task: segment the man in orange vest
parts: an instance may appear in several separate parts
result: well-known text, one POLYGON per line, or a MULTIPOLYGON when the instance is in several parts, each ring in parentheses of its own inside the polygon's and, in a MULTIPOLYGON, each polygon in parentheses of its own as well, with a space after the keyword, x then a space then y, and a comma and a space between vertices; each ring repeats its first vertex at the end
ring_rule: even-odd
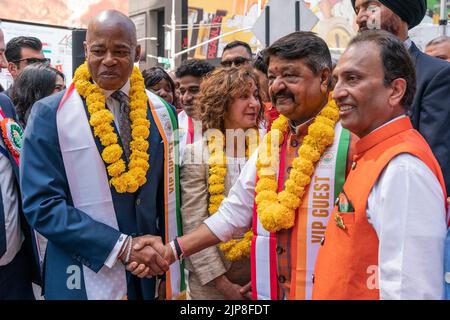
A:
POLYGON ((360 138, 356 145, 352 168, 343 187, 343 191, 336 200, 336 205, 327 227, 324 243, 320 250, 316 261, 313 299, 442 299, 444 286, 443 270, 444 244, 446 232, 446 192, 441 170, 429 146, 420 134, 412 127, 410 119, 406 115, 410 108, 415 92, 415 76, 414 67, 405 47, 397 38, 384 31, 367 31, 354 38, 340 60, 334 72, 337 82, 333 96, 339 107, 342 125, 360 138))

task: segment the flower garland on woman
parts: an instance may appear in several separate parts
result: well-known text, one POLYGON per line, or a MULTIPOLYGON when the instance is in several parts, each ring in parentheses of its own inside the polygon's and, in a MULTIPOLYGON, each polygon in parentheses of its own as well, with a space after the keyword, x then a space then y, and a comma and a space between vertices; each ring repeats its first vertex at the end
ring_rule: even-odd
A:
MULTIPOLYGON (((205 139, 188 146, 186 150, 181 170, 182 210, 184 232, 189 232, 210 215, 215 214, 221 203, 226 197, 248 158, 258 145, 259 135, 258 127, 263 115, 259 93, 259 86, 256 76, 250 68, 229 68, 215 70, 202 82, 200 92, 195 103, 202 122, 205 139), (192 162, 190 157, 196 154, 196 148, 208 147, 203 153, 205 164, 201 166, 192 162), (235 141, 225 141, 227 130, 232 130, 235 135, 235 141)), ((251 246, 252 232, 250 231, 229 242, 218 245, 222 253, 220 255, 215 247, 210 248, 199 256, 188 258, 187 267, 190 271, 189 276, 189 285, 193 299, 237 299, 240 295, 232 295, 233 290, 221 290, 217 282, 221 275, 226 276, 230 283, 244 285, 250 281, 250 262, 249 257, 251 246), (212 285, 212 277, 217 285, 212 285)))
POLYGON ((125 162, 122 158, 123 151, 122 147, 118 144, 118 137, 113 125, 114 117, 105 105, 106 99, 101 89, 95 84, 91 82, 91 76, 86 62, 75 71, 74 81, 75 87, 80 95, 86 99, 87 108, 90 116, 90 124, 94 131, 94 135, 99 138, 104 149, 101 155, 103 160, 107 166, 107 171, 110 178, 110 184, 115 188, 118 193, 132 193, 147 182, 146 176, 149 166, 148 162, 149 158, 148 150, 149 144, 147 140, 149 136, 150 121, 147 119, 148 99, 145 90, 144 80, 138 68, 134 67, 130 80, 130 90, 129 94, 130 98, 130 115, 132 140, 130 144, 130 149, 131 153, 128 165, 128 172, 125 162))
MULTIPOLYGON (((261 118, 261 99, 258 91, 257 98, 259 104, 258 111, 250 110, 250 121, 246 122, 248 115, 246 115, 247 110, 242 109, 241 113, 235 112, 229 112, 231 119, 227 119, 226 115, 223 120, 218 117, 216 112, 212 112, 202 104, 201 117, 205 121, 204 130, 216 129, 213 134, 208 139, 208 149, 210 156, 208 161, 209 169, 208 187, 209 195, 209 201, 208 210, 211 215, 216 213, 221 203, 225 198, 225 179, 227 175, 227 158, 225 154, 226 145, 224 134, 225 130, 230 129, 248 129, 245 139, 245 155, 247 159, 256 149, 259 143, 259 134, 257 130, 250 131, 250 129, 255 129, 261 118), (209 121, 216 121, 212 123, 209 121)), ((221 243, 219 247, 223 252, 226 258, 231 261, 236 261, 249 256, 251 247, 252 231, 250 230, 240 240, 236 239, 231 240, 225 243, 221 243)), ((237 78, 243 75, 234 75, 229 69, 226 87, 231 86, 232 78, 237 78)), ((231 111, 237 110, 235 104, 231 104, 228 109, 231 111)), ((244 93, 244 97, 248 98, 252 93, 250 89, 250 93, 244 93)), ((254 89, 259 90, 259 85, 254 84, 254 89)), ((249 77, 252 73, 248 70, 243 73, 247 72, 249 77)), ((229 101, 223 104, 228 105, 229 101)), ((239 72, 236 69, 235 73, 239 72)), ((237 84, 234 85, 238 88, 237 84)))
MULTIPOLYGON (((227 173, 227 161, 224 149, 225 147, 223 134, 219 134, 219 137, 213 136, 208 138, 208 148, 210 155, 208 163, 209 167, 209 176, 208 180, 209 188, 209 203, 208 210, 211 215, 216 213, 222 202, 225 198, 225 180, 227 173)), ((250 255, 251 243, 253 233, 251 230, 246 232, 241 240, 234 239, 227 242, 219 244, 219 247, 222 251, 227 259, 231 261, 236 261, 248 256, 250 255)), ((245 150, 246 160, 255 151, 258 145, 258 132, 256 132, 253 139, 246 139, 246 145, 245 150)))

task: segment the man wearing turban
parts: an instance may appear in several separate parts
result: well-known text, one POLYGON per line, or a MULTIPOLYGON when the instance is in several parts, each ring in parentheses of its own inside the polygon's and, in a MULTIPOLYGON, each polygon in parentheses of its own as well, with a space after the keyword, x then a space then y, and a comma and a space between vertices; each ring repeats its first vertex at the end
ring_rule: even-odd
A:
POLYGON ((420 51, 408 36, 408 31, 418 25, 425 16, 427 5, 426 0, 381 0, 377 1, 367 0, 351 0, 357 16, 357 22, 361 32, 370 29, 383 29, 395 35, 404 42, 409 51, 416 69, 417 87, 411 111, 411 118, 414 128, 418 130, 427 141, 436 157, 443 171, 447 192, 450 192, 450 127, 448 123, 450 116, 450 63, 431 57, 420 51))
MULTIPOLYGON (((377 1, 367 0, 351 0, 357 16, 357 22, 361 32, 370 29, 383 29, 395 35, 402 40, 409 51, 416 70, 416 91, 411 110, 411 118, 413 126, 418 130, 427 141, 431 148, 441 167, 448 195, 450 191, 450 128, 448 124, 450 117, 450 63, 430 56, 420 51, 408 36, 408 31, 418 25, 424 17, 427 6, 426 0, 381 0, 377 1)), ((450 231, 447 236, 445 254, 445 269, 446 299, 450 299, 450 231)))

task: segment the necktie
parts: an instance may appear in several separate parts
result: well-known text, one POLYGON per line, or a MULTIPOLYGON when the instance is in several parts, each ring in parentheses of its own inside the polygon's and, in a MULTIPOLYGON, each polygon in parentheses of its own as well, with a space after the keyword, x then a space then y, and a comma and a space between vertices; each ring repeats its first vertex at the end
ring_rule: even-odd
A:
POLYGON ((120 103, 120 115, 118 120, 119 124, 120 136, 125 154, 128 160, 130 159, 130 153, 131 131, 131 126, 129 116, 130 109, 129 106, 129 100, 126 94, 119 90, 114 92, 111 96, 120 103))

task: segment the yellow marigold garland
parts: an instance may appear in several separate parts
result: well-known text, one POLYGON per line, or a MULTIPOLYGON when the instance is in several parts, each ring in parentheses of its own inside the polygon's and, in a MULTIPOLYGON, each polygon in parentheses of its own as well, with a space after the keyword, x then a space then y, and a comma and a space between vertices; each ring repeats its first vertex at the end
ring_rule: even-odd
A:
POLYGON ((333 143, 335 133, 334 128, 339 116, 338 107, 332 99, 323 109, 308 129, 308 133, 298 151, 298 156, 293 162, 293 167, 285 184, 285 189, 278 193, 278 184, 276 178, 279 162, 279 152, 272 152, 273 143, 278 143, 279 147, 283 142, 283 138, 289 129, 288 119, 282 115, 273 122, 271 131, 265 135, 261 148, 258 155, 257 166, 259 180, 256 186, 256 194, 257 214, 264 228, 270 232, 276 232, 282 229, 289 229, 294 225, 296 209, 301 205, 302 198, 315 170, 315 165, 327 147, 333 143))
POLYGON ((91 83, 91 76, 86 62, 75 71, 74 81, 75 87, 78 93, 86 99, 87 108, 90 115, 90 124, 94 130, 94 135, 98 137, 104 149, 101 155, 103 160, 107 166, 107 171, 110 178, 110 185, 114 186, 115 190, 120 193, 130 192, 131 193, 135 192, 138 188, 146 183, 146 175, 149 168, 148 162, 149 158, 148 150, 149 146, 147 139, 149 135, 150 122, 147 118, 147 103, 148 99, 145 90, 144 80, 138 68, 135 66, 130 79, 130 117, 132 133, 132 140, 130 144, 131 154, 127 172, 125 163, 121 158, 123 151, 118 142, 118 137, 114 130, 113 124, 114 116, 105 106, 106 99, 101 89, 95 84, 91 83))
MULTIPOLYGON (((208 210, 211 215, 215 214, 225 198, 225 179, 227 172, 226 156, 224 152, 224 139, 223 135, 220 137, 215 136, 208 138, 208 147, 210 154, 208 162, 209 166, 209 176, 208 180, 209 190, 209 205, 208 210)), ((251 248, 251 242, 253 234, 251 230, 244 234, 243 239, 239 240, 234 239, 227 242, 219 244, 219 247, 229 261, 236 261, 249 256, 251 248)), ((255 145, 251 145, 247 142, 246 155, 247 159, 251 155, 251 151, 256 149, 258 142, 257 140, 255 145)))

